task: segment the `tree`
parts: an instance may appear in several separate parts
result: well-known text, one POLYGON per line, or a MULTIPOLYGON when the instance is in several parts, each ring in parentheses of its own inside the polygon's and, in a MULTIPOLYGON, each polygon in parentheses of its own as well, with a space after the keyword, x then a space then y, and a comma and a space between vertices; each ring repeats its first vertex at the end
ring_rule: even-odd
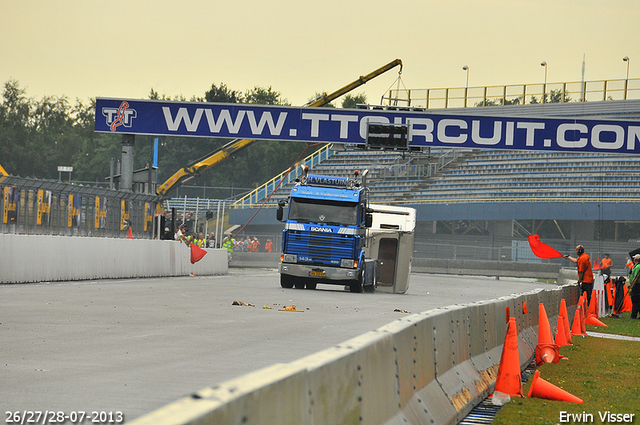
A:
POLYGON ((271 105, 288 105, 287 99, 283 99, 280 92, 273 91, 271 85, 267 88, 256 86, 254 88, 245 92, 244 97, 244 103, 254 104, 271 105))
POLYGON ((540 100, 533 96, 531 98, 530 104, 547 103, 562 103, 571 102, 572 100, 569 94, 563 90, 559 89, 551 90, 551 93, 546 93, 542 96, 540 100))
POLYGON ((358 104, 367 104, 367 99, 366 94, 362 93, 356 95, 346 94, 345 98, 343 99, 341 107, 344 108, 350 108, 352 109, 356 108, 358 104))
POLYGON ((205 92, 205 101, 209 102, 228 103, 242 103, 243 101, 242 95, 239 91, 231 90, 222 82, 219 87, 212 83, 211 89, 205 92))
POLYGON ((25 89, 19 88, 19 83, 15 80, 9 80, 4 85, 2 105, 0 105, 0 148, 2 165, 8 173, 15 175, 25 175, 26 169, 23 165, 30 161, 29 152, 25 145, 30 138, 31 126, 30 118, 31 104, 31 100, 27 99, 25 95, 25 89))

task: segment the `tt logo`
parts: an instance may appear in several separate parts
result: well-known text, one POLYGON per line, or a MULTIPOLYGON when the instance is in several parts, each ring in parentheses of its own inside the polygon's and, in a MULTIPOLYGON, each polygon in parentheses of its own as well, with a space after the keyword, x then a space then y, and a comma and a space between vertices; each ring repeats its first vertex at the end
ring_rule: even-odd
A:
POLYGON ((117 127, 121 125, 128 128, 132 126, 133 119, 137 117, 137 113, 135 109, 130 109, 127 101, 123 101, 118 108, 108 107, 102 107, 102 113, 106 118, 106 122, 109 126, 111 131, 116 131, 117 127))

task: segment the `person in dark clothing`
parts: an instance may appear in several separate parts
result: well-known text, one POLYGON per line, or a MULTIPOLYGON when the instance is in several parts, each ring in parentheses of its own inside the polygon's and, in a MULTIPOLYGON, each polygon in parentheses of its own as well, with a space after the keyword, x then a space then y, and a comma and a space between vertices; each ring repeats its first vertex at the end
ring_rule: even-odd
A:
POLYGON ((640 254, 636 254, 633 258, 634 263, 634 267, 629 278, 630 285, 629 290, 630 298, 631 296, 632 306, 631 319, 637 319, 640 312, 640 254))

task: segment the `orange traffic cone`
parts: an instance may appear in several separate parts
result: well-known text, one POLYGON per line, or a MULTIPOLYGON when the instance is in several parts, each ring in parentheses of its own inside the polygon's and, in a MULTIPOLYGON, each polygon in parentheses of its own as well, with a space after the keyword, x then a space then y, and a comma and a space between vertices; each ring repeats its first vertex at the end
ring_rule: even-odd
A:
POLYGON ((598 310, 597 293, 595 289, 592 292, 591 301, 588 308, 588 312, 587 317, 592 316, 598 317, 598 310))
POLYGON ((586 324, 591 325, 598 326, 607 327, 607 325, 601 321, 595 316, 591 315, 586 320, 586 324))
POLYGON ((583 336, 581 328, 581 306, 577 305, 572 326, 571 333, 572 336, 583 336))
POLYGON ((127 237, 129 239, 133 239, 133 237, 132 228, 130 227, 128 228, 127 237))
POLYGON ((570 345, 570 344, 567 340, 565 330, 565 319, 562 315, 562 313, 560 313, 558 319, 558 325, 557 327, 558 331, 556 335, 555 344, 560 347, 566 345, 570 345))
POLYGON ((587 307, 587 299, 586 294, 582 297, 581 306, 581 322, 580 320, 581 331, 583 335, 586 335, 586 327, 587 307))
POLYGON ((571 334, 571 328, 569 322, 569 318, 566 306, 565 298, 561 299, 560 314, 563 315, 564 320, 563 321, 564 326, 565 330, 565 336, 567 343, 567 344, 572 345, 571 334))
POLYGON ((536 347, 536 364, 549 363, 558 363, 560 358, 558 345, 554 344, 553 336, 544 306, 541 302, 539 305, 539 318, 538 339, 538 343, 536 347))
POLYGON ((518 339, 516 325, 516 319, 512 316, 509 320, 498 371, 494 392, 500 392, 514 396, 518 396, 523 397, 520 365, 519 360, 518 339))
POLYGON ((583 403, 583 400, 560 388, 540 378, 540 372, 536 370, 528 393, 528 397, 544 398, 544 399, 564 401, 579 403, 583 403))

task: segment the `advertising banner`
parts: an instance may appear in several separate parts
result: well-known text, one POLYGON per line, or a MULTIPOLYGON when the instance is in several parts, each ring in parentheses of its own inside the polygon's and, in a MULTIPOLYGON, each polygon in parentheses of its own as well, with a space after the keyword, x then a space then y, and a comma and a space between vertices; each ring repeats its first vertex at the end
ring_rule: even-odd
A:
POLYGON ((94 220, 94 227, 97 229, 102 229, 106 228, 107 203, 107 199, 104 197, 95 196, 94 220))
POLYGON ((36 221, 37 225, 50 224, 52 196, 52 192, 50 191, 38 190, 37 201, 37 214, 36 221))
POLYGON ((15 224, 17 221, 17 206, 19 202, 20 190, 14 187, 4 187, 3 218, 3 224, 15 224))
POLYGON ((75 195, 71 194, 69 195, 68 210, 68 214, 67 227, 80 227, 81 223, 81 209, 82 201, 81 203, 82 196, 77 194, 75 195))
POLYGON ((121 200, 121 211, 120 230, 127 230, 129 229, 131 224, 130 217, 130 212, 132 209, 130 203, 130 201, 121 200))
POLYGON ((564 118, 492 117, 482 115, 479 107, 477 116, 431 114, 428 110, 414 111, 400 111, 297 107, 284 106, 193 102, 182 102, 96 98, 95 132, 159 135, 323 142, 361 145, 366 144, 369 123, 407 125, 409 146, 426 147, 490 148, 520 150, 640 154, 640 123, 628 121, 591 120, 564 118))

